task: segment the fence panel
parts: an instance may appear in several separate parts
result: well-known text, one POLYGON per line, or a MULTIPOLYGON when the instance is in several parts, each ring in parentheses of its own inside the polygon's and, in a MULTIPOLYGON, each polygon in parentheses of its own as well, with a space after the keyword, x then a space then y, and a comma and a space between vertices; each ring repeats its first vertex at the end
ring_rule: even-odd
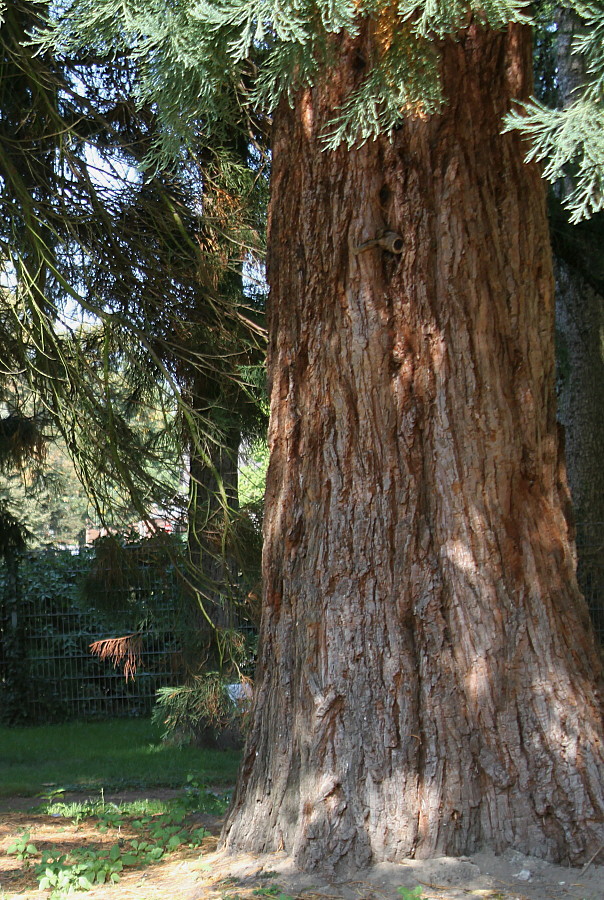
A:
POLYGON ((117 610, 131 609, 137 611, 136 629, 142 636, 140 659, 135 677, 127 681, 110 661, 100 659, 90 653, 90 644, 95 641, 123 635, 134 628, 124 615, 111 616, 102 610, 91 608, 83 592, 83 584, 93 559, 90 552, 74 555, 65 551, 24 554, 18 564, 4 564, 0 569, 0 625, 2 641, 0 660, 0 684, 2 688, 3 718, 15 721, 55 721, 73 718, 144 715, 150 713, 158 687, 180 682, 182 674, 178 669, 183 627, 176 573, 165 568, 159 573, 148 567, 139 569, 136 585, 120 589, 110 604, 117 610))

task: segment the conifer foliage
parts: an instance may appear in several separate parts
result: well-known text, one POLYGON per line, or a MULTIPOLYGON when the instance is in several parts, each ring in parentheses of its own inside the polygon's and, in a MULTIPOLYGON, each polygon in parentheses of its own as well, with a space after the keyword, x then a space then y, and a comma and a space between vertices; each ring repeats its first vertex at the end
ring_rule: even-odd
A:
MULTIPOLYGON (((204 115, 204 130, 223 134, 231 115, 241 115, 232 98, 243 96, 250 104, 270 113, 284 94, 291 98, 298 89, 313 82, 321 68, 334 63, 334 35, 339 32, 354 38, 364 20, 370 20, 374 34, 371 58, 357 62, 364 76, 335 115, 325 134, 326 146, 353 145, 394 129, 411 110, 433 113, 442 103, 438 70, 438 41, 457 32, 475 19, 497 29, 511 22, 530 22, 529 4, 521 0, 490 0, 480 3, 465 0, 386 3, 381 0, 294 3, 265 0, 222 2, 207 0, 179 0, 168 8, 159 0, 138 3, 109 0, 73 0, 52 23, 45 39, 67 54, 86 44, 112 50, 129 46, 140 68, 139 100, 156 103, 162 125, 148 160, 178 155, 183 135, 191 137, 201 109, 204 115)), ((604 109, 602 100, 604 80, 604 3, 576 1, 565 5, 578 11, 586 27, 576 43, 576 52, 585 55, 590 77, 582 92, 568 109, 556 110, 535 99, 508 117, 508 125, 529 136, 533 145, 528 157, 546 161, 544 176, 553 181, 570 172, 577 183, 566 203, 575 223, 604 208, 604 109)))
POLYGON ((143 3, 112 0, 71 0, 50 22, 43 43, 65 54, 81 51, 82 45, 117 52, 127 47, 140 69, 139 101, 155 103, 163 126, 148 160, 179 154, 182 136, 190 138, 202 115, 204 132, 224 133, 232 116, 240 117, 240 109, 234 99, 270 113, 284 94, 291 99, 298 89, 313 83, 319 72, 336 61, 334 35, 344 34, 354 39, 364 22, 369 22, 373 35, 370 59, 359 59, 358 66, 363 76, 325 132, 326 147, 357 144, 395 128, 411 110, 432 113, 442 104, 438 67, 438 41, 477 20, 497 29, 510 22, 528 22, 525 0, 487 0, 483 2, 428 0, 423 3, 404 0, 395 5, 378 0, 322 2, 303 2, 179 0, 168 7, 160 0, 147 0, 143 3))
POLYGON ((97 45, 57 59, 51 48, 34 50, 30 43, 50 4, 19 0, 4 8, 0 32, 0 239, 2 279, 0 335, 4 351, 0 375, 14 396, 16 389, 59 430, 101 517, 147 517, 153 505, 167 506, 176 501, 173 475, 175 455, 198 454, 207 458, 206 444, 217 441, 214 421, 208 438, 214 397, 192 398, 194 378, 216 385, 238 381, 239 368, 262 355, 261 316, 249 309, 237 277, 244 257, 258 249, 258 230, 247 201, 258 179, 232 149, 199 143, 165 168, 142 174, 137 168, 153 145, 156 123, 152 107, 136 104, 137 72, 131 57, 97 45), (157 428, 132 428, 133 411, 146 406, 157 428))
POLYGON ((575 186, 565 199, 564 205, 571 213, 570 222, 577 223, 604 209, 604 3, 596 2, 575 2, 561 5, 575 10, 581 18, 583 28, 575 41, 574 52, 584 56, 587 76, 586 82, 576 91, 571 103, 563 109, 552 109, 535 99, 508 117, 508 127, 517 128, 530 139, 532 145, 526 159, 545 161, 544 175, 551 183, 570 175, 575 186))

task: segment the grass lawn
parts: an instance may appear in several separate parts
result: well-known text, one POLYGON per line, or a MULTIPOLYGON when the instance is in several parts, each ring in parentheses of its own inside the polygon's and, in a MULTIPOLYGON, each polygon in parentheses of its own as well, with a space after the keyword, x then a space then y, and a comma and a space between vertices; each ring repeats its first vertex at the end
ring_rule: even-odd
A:
POLYGON ((79 722, 60 725, 0 728, 0 796, 30 796, 60 788, 73 790, 131 788, 143 788, 156 786, 175 787, 185 785, 189 774, 200 784, 225 785, 234 783, 241 753, 234 751, 211 751, 189 747, 179 748, 161 743, 159 729, 148 720, 115 719, 103 722, 79 722))

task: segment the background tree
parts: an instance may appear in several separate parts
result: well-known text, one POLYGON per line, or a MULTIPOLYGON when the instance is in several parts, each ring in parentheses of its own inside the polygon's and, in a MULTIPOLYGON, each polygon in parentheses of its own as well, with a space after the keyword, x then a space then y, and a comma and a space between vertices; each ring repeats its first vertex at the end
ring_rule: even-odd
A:
MULTIPOLYGON (((577 528, 578 580, 601 638, 604 634, 600 604, 604 594, 604 562, 599 551, 601 526, 604 521, 604 485, 600 461, 604 442, 602 415, 604 376, 601 341, 602 295, 604 284, 601 260, 601 213, 574 225, 562 203, 576 187, 571 166, 565 166, 565 175, 550 188, 548 199, 550 231, 554 253, 556 288, 556 343, 558 418, 564 429, 567 468, 577 528)), ((537 5, 536 52, 536 93, 540 103, 552 109, 566 109, 579 99, 587 80, 584 55, 574 52, 575 37, 585 34, 582 20, 575 11, 546 0, 537 5)))
POLYGON ((560 9, 574 12, 561 14, 562 36, 561 50, 563 62, 560 71, 562 108, 554 109, 534 98, 522 104, 522 111, 508 117, 509 124, 531 138, 531 148, 528 159, 545 160, 544 177, 553 182, 572 174, 573 187, 564 197, 564 206, 570 213, 570 222, 578 222, 604 209, 604 109, 602 95, 602 81, 604 77, 604 51, 601 40, 604 29, 604 8, 599 0, 592 2, 575 1, 560 4, 560 9), (574 37, 575 62, 571 62, 568 55, 574 37))
MULTIPOLYGON (((604 363, 601 336, 604 323, 604 270, 600 261, 603 231, 603 213, 598 213, 589 220, 572 225, 562 203, 575 187, 571 171, 552 188, 550 200, 553 244, 555 256, 559 419, 564 426, 568 475, 578 529, 578 581, 590 604, 590 609, 601 639, 604 638, 604 618, 597 601, 604 597, 604 556, 601 549, 601 529, 604 522, 604 478, 601 462, 604 445, 604 363)), ((573 43, 585 33, 581 20, 573 10, 559 9, 557 16, 557 78, 559 107, 568 108, 577 101, 587 80, 584 55, 573 52, 573 43)))
POLYGON ((90 520, 90 503, 77 477, 69 456, 54 441, 47 444, 42 465, 36 467, 36 472, 20 472, 12 470, 0 478, 0 498, 12 512, 15 519, 25 526, 28 536, 27 543, 28 547, 38 548, 46 546, 77 546, 84 543, 86 530, 90 520))
MULTIPOLYGON (((12 408, 0 417, 0 478, 6 482, 12 481, 22 486, 37 480, 41 472, 46 454, 46 442, 39 423, 32 417, 25 414, 23 410, 12 408)), ((13 491, 8 494, 0 488, 0 559, 11 559, 14 564, 15 555, 25 547, 27 541, 31 536, 27 521, 13 491)))
POLYGON ((154 97, 168 135, 178 111, 203 107, 208 128, 216 120, 225 83, 247 83, 274 108, 269 246, 271 418, 260 661, 251 732, 224 838, 229 849, 285 850, 305 867, 367 864, 372 860, 467 852, 483 844, 576 861, 591 857, 603 844, 602 723, 596 686, 602 669, 575 578, 566 485, 559 459, 553 386, 553 283, 543 186, 517 134, 501 135, 503 116, 531 94, 531 36, 520 3, 278 5, 232 4, 191 8, 185 0, 160 13, 152 2, 116 19, 106 3, 74 2, 54 33, 58 47, 131 41, 141 68, 142 94, 154 97))
POLYGON ((7 277, 16 283, 15 300, 7 305, 15 357, 29 379, 31 389, 59 429, 101 519, 111 524, 131 518, 133 509, 144 519, 155 505, 174 506, 180 502, 172 477, 164 478, 161 470, 172 472, 175 453, 190 463, 192 562, 198 553, 205 499, 196 512, 197 483, 200 470, 228 519, 229 494, 213 458, 214 450, 229 443, 228 430, 254 418, 252 390, 244 385, 243 370, 262 361, 261 315, 242 294, 241 260, 258 247, 258 216, 248 201, 262 180, 241 155, 197 141, 194 149, 183 153, 179 162, 143 175, 134 168, 152 149, 158 127, 150 107, 135 108, 137 68, 125 55, 116 60, 101 52, 93 59, 86 51, 58 62, 49 51, 34 56, 28 46, 29 34, 41 20, 43 6, 24 1, 13 4, 0 33, 5 62, 2 148, 3 204, 7 277), (129 426, 130 410, 142 404, 156 410, 164 425, 147 436, 129 426), (90 319, 86 328, 70 319, 80 307, 90 319), (219 423, 231 419, 224 435, 219 423))
MULTIPOLYGON (((126 529, 140 519, 153 528, 157 509, 181 522, 188 516, 187 555, 174 555, 189 603, 190 639, 184 655, 189 677, 211 669, 218 690, 237 673, 246 649, 236 630, 235 601, 245 600, 240 571, 251 564, 258 544, 254 520, 237 510, 237 451, 241 434, 250 436, 262 429, 257 372, 265 354, 261 304, 243 290, 242 267, 260 253, 263 216, 259 200, 263 193, 262 129, 230 118, 230 130, 207 139, 193 116, 191 143, 168 163, 147 164, 162 129, 150 103, 135 103, 140 78, 136 61, 128 51, 115 55, 110 47, 84 48, 60 59, 49 49, 34 54, 29 43, 49 4, 19 0, 11 5, 0 31, 0 51, 5 76, 0 83, 0 199, 4 278, 10 289, 1 313, 11 362, 5 374, 18 373, 22 390, 41 413, 47 434, 55 434, 70 456, 96 522, 111 529, 126 529)), ((119 541, 113 540, 109 557, 118 575, 129 568, 119 541)), ((12 491, 12 510, 23 499, 12 491)))

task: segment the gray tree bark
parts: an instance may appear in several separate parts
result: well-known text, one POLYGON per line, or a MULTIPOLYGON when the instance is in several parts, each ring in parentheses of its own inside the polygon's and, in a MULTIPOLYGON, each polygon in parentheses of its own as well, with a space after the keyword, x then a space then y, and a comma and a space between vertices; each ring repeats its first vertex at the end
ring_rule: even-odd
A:
MULTIPOLYGON (((590 604, 592 617, 602 641, 604 641, 604 467, 601 462, 604 455, 604 364, 602 340, 604 333, 604 305, 601 293, 586 277, 586 254, 572 251, 572 241, 578 246, 585 238, 585 230, 566 226, 567 240, 564 244, 557 236, 554 222, 554 245, 555 249, 558 417, 564 427, 568 476, 578 529, 578 575, 579 583, 590 604)), ((572 10, 560 10, 558 14, 558 81, 561 106, 567 106, 575 100, 585 79, 584 60, 571 50, 580 22, 572 10)))

